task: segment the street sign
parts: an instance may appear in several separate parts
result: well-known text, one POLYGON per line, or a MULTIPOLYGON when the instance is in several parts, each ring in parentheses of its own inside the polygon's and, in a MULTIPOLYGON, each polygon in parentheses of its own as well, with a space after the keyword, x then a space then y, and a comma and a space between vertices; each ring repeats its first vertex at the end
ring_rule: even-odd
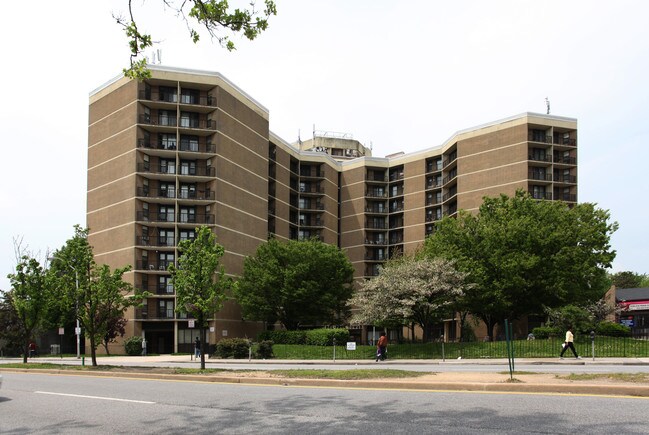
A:
POLYGON ((195 326, 195 321, 190 319, 189 321, 188 319, 188 327, 190 328, 194 328, 195 326))
POLYGON ((346 345, 346 350, 352 351, 356 350, 356 342, 347 342, 346 345))
POLYGON ((75 327, 75 335, 81 335, 81 327, 75 327))
POLYGON ((60 335, 64 335, 64 328, 59 328, 58 330, 58 334, 60 335))

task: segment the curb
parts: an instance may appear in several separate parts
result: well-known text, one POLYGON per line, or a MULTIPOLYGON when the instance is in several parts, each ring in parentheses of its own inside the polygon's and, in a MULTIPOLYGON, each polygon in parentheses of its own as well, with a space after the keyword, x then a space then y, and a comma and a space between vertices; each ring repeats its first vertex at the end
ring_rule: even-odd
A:
POLYGON ((570 394, 593 395, 649 397, 649 385, 635 385, 563 384, 506 383, 444 382, 403 382, 396 380, 343 380, 321 379, 267 378, 253 378, 200 375, 164 374, 133 372, 121 372, 56 370, 48 369, 23 369, 17 368, 5 369, 0 366, 0 372, 51 374, 74 376, 90 376, 134 379, 157 380, 170 380, 190 382, 237 384, 246 385, 260 385, 294 387, 355 388, 386 390, 436 391, 491 392, 530 394, 534 393, 549 394, 570 394))

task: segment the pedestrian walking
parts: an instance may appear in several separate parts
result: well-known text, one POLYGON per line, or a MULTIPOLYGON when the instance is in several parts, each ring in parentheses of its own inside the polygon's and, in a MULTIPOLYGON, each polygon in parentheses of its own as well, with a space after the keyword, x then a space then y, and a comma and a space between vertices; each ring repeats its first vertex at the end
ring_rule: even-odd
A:
POLYGON ((195 355, 195 357, 196 359, 200 357, 201 355, 201 342, 199 338, 200 337, 196 337, 194 345, 195 355))
POLYGON ((381 332, 380 337, 377 343, 377 351, 376 362, 380 360, 385 360, 387 357, 387 350, 388 340, 385 332, 381 332))
POLYGON ((574 337, 571 326, 566 332, 565 341, 563 345, 563 348, 561 352, 560 357, 562 359, 565 352, 568 348, 570 348, 576 359, 581 359, 578 355, 574 346, 574 337))
POLYGON ((143 356, 147 356, 147 342, 145 338, 143 336, 141 347, 142 347, 142 351, 141 355, 143 356))
POLYGON ((36 346, 35 342, 31 341, 29 344, 29 357, 32 358, 36 356, 36 346))

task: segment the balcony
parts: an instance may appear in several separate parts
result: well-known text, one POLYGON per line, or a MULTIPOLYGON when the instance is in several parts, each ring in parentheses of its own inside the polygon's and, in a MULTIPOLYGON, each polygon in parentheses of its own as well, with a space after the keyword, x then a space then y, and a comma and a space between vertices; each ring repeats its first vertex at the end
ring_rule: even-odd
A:
POLYGON ((444 185, 450 182, 456 178, 457 177, 457 173, 454 169, 454 171, 450 173, 450 174, 443 178, 442 183, 444 185))
POLYGON ((566 202, 576 202, 577 200, 577 195, 573 194, 563 194, 559 193, 561 194, 555 194, 554 196, 556 200, 558 200, 566 202))
POLYGON ((180 118, 180 123, 177 117, 169 116, 162 116, 140 115, 138 118, 138 123, 141 124, 153 126, 168 127, 178 127, 184 129, 193 129, 216 130, 216 122, 212 120, 180 118))
POLYGON ((180 212, 178 216, 177 224, 214 224, 215 218, 213 214, 187 214, 180 212))
POLYGON ((174 261, 164 260, 158 261, 154 259, 151 259, 148 261, 137 260, 137 270, 160 271, 166 271, 169 265, 174 264, 174 261))
POLYGON ((568 137, 564 137, 560 134, 555 134, 554 137, 550 135, 544 134, 537 132, 529 132, 528 137, 528 141, 566 146, 574 147, 577 146, 576 139, 568 137))
POLYGON ((555 174, 554 179, 554 181, 559 183, 576 184, 577 182, 577 177, 573 175, 555 174))
POLYGON ((149 187, 143 187, 145 186, 137 188, 136 196, 150 198, 181 199, 214 201, 215 196, 215 192, 210 190, 193 190, 171 189, 160 189, 149 187))
POLYGON ((366 193, 365 197, 376 198, 387 198, 387 192, 383 191, 369 190, 366 193))
POLYGON ((398 172, 397 172, 390 174, 389 180, 392 182, 393 181, 402 180, 404 177, 404 172, 402 171, 398 172))
POLYGON ((172 236, 136 236, 135 244, 139 246, 144 246, 167 247, 175 247, 175 238, 172 236))
POLYGON ((387 246, 387 241, 384 239, 371 239, 369 238, 364 240, 366 245, 381 246, 387 246))
POLYGON ((383 207, 382 208, 376 207, 366 207, 365 210, 366 213, 373 214, 387 214, 388 212, 387 208, 383 207))
POLYGON ((550 200, 552 200, 552 192, 534 191, 529 191, 530 195, 535 199, 550 200))
POLYGON ((302 170, 299 175, 303 178, 324 178, 324 171, 308 171, 302 170))
POLYGON ((558 164, 577 165, 577 158, 575 157, 563 156, 559 155, 555 155, 554 160, 555 163, 558 164))
POLYGON ((387 223, 383 222, 379 222, 367 221, 365 223, 365 227, 366 229, 375 230, 384 230, 388 228, 388 227, 387 223))
POLYGON ((375 183, 387 183, 388 179, 388 177, 381 175, 377 175, 369 173, 367 173, 365 179, 366 182, 375 183))
POLYGON ((302 194, 324 194, 324 187, 312 186, 304 186, 299 188, 299 192, 302 194))
POLYGON ((401 196, 403 196, 404 192, 404 191, 403 187, 401 187, 397 189, 391 189, 390 192, 390 196, 391 198, 401 196))
POLYGON ((298 224, 302 227, 323 227, 324 225, 324 221, 320 219, 312 219, 314 220, 308 219, 301 219, 298 224))
POLYGON ((534 171, 529 171, 528 176, 529 179, 536 180, 552 182, 552 174, 544 172, 534 171))
POLYGON ((429 189, 438 188, 442 187, 443 181, 440 177, 439 179, 435 180, 428 180, 426 184, 426 188, 429 189))

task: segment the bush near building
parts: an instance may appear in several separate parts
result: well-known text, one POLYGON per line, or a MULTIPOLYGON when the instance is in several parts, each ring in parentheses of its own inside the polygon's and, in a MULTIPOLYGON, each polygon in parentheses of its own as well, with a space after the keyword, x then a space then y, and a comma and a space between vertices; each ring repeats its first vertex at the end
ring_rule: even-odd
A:
POLYGON ((142 355, 142 336, 132 336, 125 340, 124 344, 125 350, 127 355, 133 356, 142 355))

